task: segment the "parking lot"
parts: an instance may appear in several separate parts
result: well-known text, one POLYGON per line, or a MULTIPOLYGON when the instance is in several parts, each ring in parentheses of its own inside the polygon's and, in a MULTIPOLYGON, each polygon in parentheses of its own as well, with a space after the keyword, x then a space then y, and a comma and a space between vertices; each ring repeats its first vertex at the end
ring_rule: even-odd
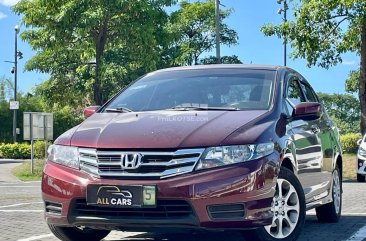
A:
MULTIPOLYGON (((43 219, 43 204, 41 199, 40 182, 20 182, 9 174, 12 167, 19 164, 10 161, 6 162, 0 160, 0 223, 1 227, 0 240, 29 241, 37 240, 46 241, 54 241, 58 240, 52 235, 43 219)), ((344 189, 343 198, 343 216, 338 224, 319 224, 313 212, 308 212, 304 229, 299 239, 301 241, 332 240, 334 241, 347 240, 359 241, 366 240, 366 183, 346 182, 342 184, 344 189)), ((130 241, 161 240, 172 241, 195 240, 199 241, 208 240, 212 241, 233 240, 239 241, 243 240, 238 233, 234 232, 194 233, 189 233, 178 230, 173 234, 145 233, 113 232, 104 240, 113 241, 121 240, 130 241)))

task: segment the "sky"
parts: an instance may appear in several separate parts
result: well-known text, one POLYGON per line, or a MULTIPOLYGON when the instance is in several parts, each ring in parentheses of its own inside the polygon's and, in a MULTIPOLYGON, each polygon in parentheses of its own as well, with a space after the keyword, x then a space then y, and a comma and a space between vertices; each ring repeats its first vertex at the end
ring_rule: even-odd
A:
MULTIPOLYGON (((222 8, 232 8, 233 12, 225 22, 233 29, 237 31, 239 38, 239 44, 231 47, 221 46, 221 55, 237 55, 241 61, 245 63, 262 64, 283 65, 283 45, 282 41, 276 37, 265 37, 260 31, 260 27, 266 23, 272 23, 277 24, 282 21, 281 16, 276 13, 280 7, 275 0, 258 0, 254 1, 240 0, 221 0, 222 8)), ((307 68, 305 60, 300 59, 292 60, 288 58, 287 65, 302 74, 310 83, 317 92, 334 93, 345 93, 345 84, 349 71, 359 69, 359 57, 351 52, 342 56, 344 62, 327 70, 316 67, 307 68)), ((20 17, 11 12, 10 7, 15 4, 19 0, 0 0, 0 78, 3 76, 13 79, 15 77, 11 73, 12 64, 3 61, 14 61, 14 45, 15 35, 14 26, 19 24, 21 33, 25 28, 21 23, 20 17)), ((31 92, 35 86, 48 78, 47 75, 35 72, 23 72, 25 62, 35 53, 26 42, 22 42, 19 38, 18 43, 18 48, 23 54, 23 59, 19 60, 18 65, 18 90, 24 93, 31 92)), ((288 52, 292 51, 288 45, 288 52)))

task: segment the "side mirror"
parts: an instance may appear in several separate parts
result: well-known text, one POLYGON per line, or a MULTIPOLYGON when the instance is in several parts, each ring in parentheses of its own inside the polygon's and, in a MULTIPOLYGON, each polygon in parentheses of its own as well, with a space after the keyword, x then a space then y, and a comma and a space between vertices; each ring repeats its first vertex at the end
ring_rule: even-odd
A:
POLYGON ((320 103, 316 102, 304 102, 294 106, 292 117, 295 120, 299 119, 308 120, 315 120, 321 117, 321 107, 320 103))
POLYGON ((84 117, 87 118, 94 114, 100 107, 101 106, 88 106, 90 107, 86 107, 83 112, 84 117))
POLYGON ((357 145, 361 145, 362 141, 362 139, 360 139, 357 141, 357 145))

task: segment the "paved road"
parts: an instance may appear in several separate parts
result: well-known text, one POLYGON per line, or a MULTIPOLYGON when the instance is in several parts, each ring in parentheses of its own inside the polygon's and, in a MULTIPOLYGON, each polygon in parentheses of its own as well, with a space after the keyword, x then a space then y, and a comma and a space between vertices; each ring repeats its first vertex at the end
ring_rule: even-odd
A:
MULTIPOLYGON (((43 219, 43 206, 40 194, 40 182, 19 182, 8 174, 10 169, 17 164, 11 163, 4 163, 0 161, 0 240, 23 241, 58 241, 49 231, 43 219)), ((338 224, 322 224, 318 223, 313 212, 308 212, 304 229, 298 241, 342 241, 366 241, 366 183, 349 183, 344 183, 343 216, 338 224)), ((226 233, 221 232, 217 233, 185 233, 179 232, 171 234, 113 232, 104 240, 113 241, 117 241, 121 240, 128 241, 156 241, 160 240, 173 241, 202 241, 206 240, 213 241, 233 240, 238 241, 244 241, 239 234, 234 232, 226 233)))

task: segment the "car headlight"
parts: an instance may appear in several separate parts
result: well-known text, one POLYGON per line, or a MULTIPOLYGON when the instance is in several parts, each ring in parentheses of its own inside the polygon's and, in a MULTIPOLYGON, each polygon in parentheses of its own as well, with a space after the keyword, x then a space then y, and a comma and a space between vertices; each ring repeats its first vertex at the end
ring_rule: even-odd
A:
POLYGON ((264 143, 260 144, 244 145, 226 146, 212 147, 207 148, 201 157, 196 167, 196 170, 204 169, 222 166, 248 161, 260 158, 267 155, 271 154, 274 150, 274 143, 264 143))
POLYGON ((68 146, 56 145, 51 145, 48 149, 47 154, 48 152, 48 160, 58 164, 62 165, 76 169, 79 169, 79 152, 77 147, 68 146))
POLYGON ((358 152, 359 155, 362 156, 366 157, 366 150, 361 147, 359 147, 358 152))

